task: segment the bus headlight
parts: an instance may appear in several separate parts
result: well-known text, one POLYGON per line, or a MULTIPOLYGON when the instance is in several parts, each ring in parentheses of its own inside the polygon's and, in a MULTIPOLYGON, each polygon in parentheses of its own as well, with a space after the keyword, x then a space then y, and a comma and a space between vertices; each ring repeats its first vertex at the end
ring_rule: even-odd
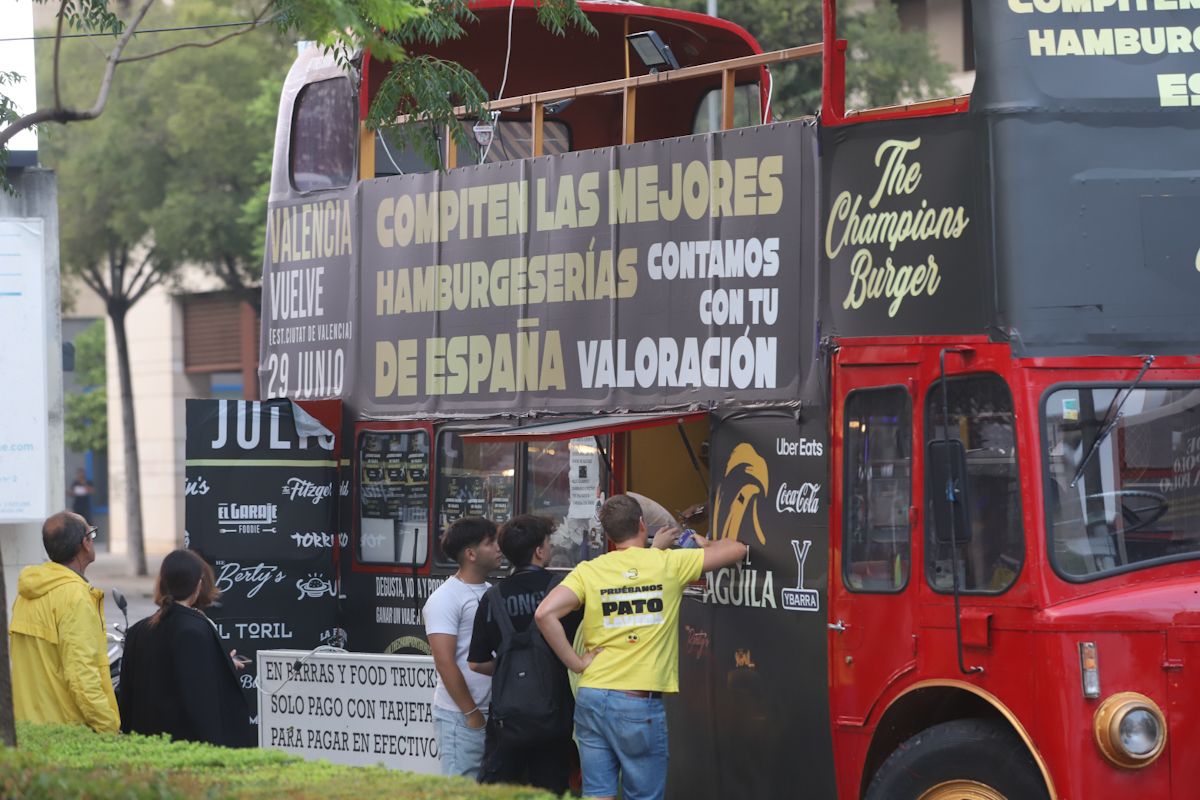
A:
POLYGON ((1162 711, 1149 697, 1136 693, 1128 692, 1114 695, 1106 699, 1097 710, 1094 719, 1094 733, 1097 744, 1105 758, 1116 766, 1129 769, 1143 768, 1154 762, 1164 750, 1167 737, 1166 721, 1162 711))

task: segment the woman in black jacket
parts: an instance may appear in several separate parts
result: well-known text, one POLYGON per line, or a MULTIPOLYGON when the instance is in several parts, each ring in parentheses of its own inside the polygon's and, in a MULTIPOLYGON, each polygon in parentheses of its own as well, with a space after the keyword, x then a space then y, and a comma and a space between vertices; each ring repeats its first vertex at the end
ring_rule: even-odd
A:
POLYGON ((119 703, 122 731, 151 735, 167 733, 172 738, 232 747, 248 747, 256 744, 249 720, 249 713, 241 688, 233 653, 224 652, 216 627, 201 609, 210 605, 218 596, 211 567, 191 550, 176 550, 164 557, 155 590, 156 613, 132 626, 127 633, 121 671, 119 703))

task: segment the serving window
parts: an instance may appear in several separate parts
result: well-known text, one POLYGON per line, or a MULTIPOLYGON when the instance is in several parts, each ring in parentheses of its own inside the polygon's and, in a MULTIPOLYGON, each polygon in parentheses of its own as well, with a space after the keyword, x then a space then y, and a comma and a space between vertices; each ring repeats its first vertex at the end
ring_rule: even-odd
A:
POLYGON ((514 505, 516 449, 512 443, 477 442, 463 438, 460 431, 444 430, 438 434, 438 440, 435 551, 439 563, 453 564, 442 552, 439 545, 441 534, 450 524, 464 516, 485 516, 500 525, 512 517, 514 505))
MULTIPOLYGON (((463 431, 443 430, 438 435, 435 552, 438 563, 452 565, 437 545, 443 531, 462 516, 484 516, 501 525, 517 513, 541 514, 553 520, 551 567, 567 568, 605 551, 595 520, 597 500, 608 483, 594 436, 567 441, 495 442, 464 438, 463 431)), ((606 446, 608 436, 600 439, 606 446)))
MULTIPOLYGON (((670 425, 683 427, 707 419, 707 412, 600 415, 488 430, 446 426, 434 433, 427 427, 393 430, 360 431, 357 444, 358 525, 354 548, 358 562, 367 565, 427 566, 431 561, 446 569, 455 565, 440 551, 439 540, 448 525, 465 516, 483 516, 501 525, 517 514, 528 513, 549 517, 552 523, 550 567, 568 569, 607 550, 597 512, 611 485, 615 445, 618 475, 630 442, 619 434, 670 425)), ((688 488, 681 495, 690 498, 695 488, 688 488)), ((674 497, 666 490, 655 493, 674 497)))
POLYGON ((605 541, 597 517, 598 504, 607 486, 606 469, 602 463, 601 450, 608 451, 609 436, 595 437, 590 436, 563 441, 530 442, 526 444, 524 478, 524 505, 526 512, 551 517, 555 523, 551 541, 550 567, 569 568, 605 552, 605 541))

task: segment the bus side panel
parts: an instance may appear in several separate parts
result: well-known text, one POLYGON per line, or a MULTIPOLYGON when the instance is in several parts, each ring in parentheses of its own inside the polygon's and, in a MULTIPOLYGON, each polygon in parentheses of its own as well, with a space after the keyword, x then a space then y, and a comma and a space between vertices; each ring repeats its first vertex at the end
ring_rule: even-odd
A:
POLYGON ((356 652, 414 654, 431 654, 425 639, 421 610, 428 596, 445 578, 419 574, 412 568, 368 572, 348 568, 348 555, 342 567, 343 598, 341 602, 341 619, 349 635, 349 647, 356 652))
POLYGON ((216 626, 224 650, 234 649, 252 661, 239 676, 252 717, 257 725, 256 652, 282 648, 308 650, 337 639, 337 582, 333 564, 333 532, 337 513, 335 493, 335 425, 329 429, 289 401, 254 402, 223 400, 187 400, 186 407, 185 545, 205 558, 213 568, 221 603, 206 611, 216 626))
POLYGON ((690 590, 681 613, 680 696, 671 701, 671 796, 783 797, 791 793, 799 778, 811 797, 835 798, 828 692, 826 611, 828 560, 828 426, 826 409, 806 407, 799 422, 796 409, 769 409, 716 422, 712 438, 711 536, 737 539, 750 546, 748 563, 706 573, 703 592, 690 590))
POLYGON ((345 629, 349 649, 356 652, 429 655, 421 611, 430 594, 445 580, 447 574, 430 575, 435 570, 428 525, 432 503, 431 486, 435 467, 432 450, 433 426, 425 421, 362 421, 352 424, 341 472, 343 501, 340 509, 339 572, 341 582, 340 619, 345 629), (380 546, 393 539, 394 550, 380 546), (388 533, 381 533, 380 520, 388 527, 388 533), (370 530, 363 529, 367 522, 376 523, 370 530))

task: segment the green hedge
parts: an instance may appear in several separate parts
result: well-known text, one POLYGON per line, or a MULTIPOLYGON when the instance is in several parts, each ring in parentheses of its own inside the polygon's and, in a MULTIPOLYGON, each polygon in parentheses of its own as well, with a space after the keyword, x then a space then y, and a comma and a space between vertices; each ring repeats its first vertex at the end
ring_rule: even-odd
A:
POLYGON ((267 798, 286 797, 290 800, 329 800, 339 798, 362 800, 374 797, 503 800, 552 800, 551 795, 524 787, 480 786, 466 779, 419 775, 386 770, 380 767, 349 767, 306 761, 274 751, 229 749, 152 737, 98 734, 81 727, 18 723, 18 748, 0 750, 0 797, 27 800, 59 800, 72 797, 87 800, 171 800, 179 798, 267 798))

